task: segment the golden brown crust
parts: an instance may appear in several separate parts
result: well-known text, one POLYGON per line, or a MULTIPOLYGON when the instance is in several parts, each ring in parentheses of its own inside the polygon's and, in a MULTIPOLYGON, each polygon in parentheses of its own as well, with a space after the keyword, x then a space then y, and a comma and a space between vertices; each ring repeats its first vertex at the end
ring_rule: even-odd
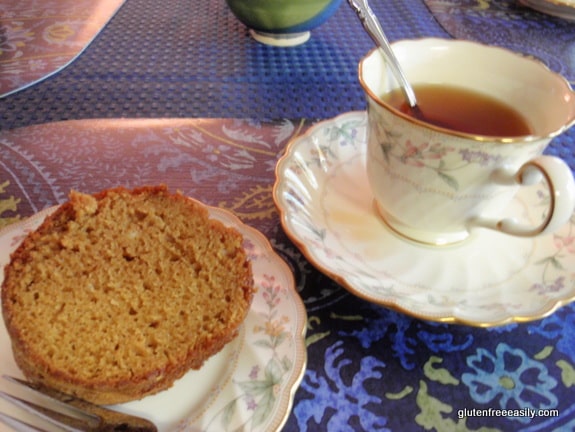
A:
POLYGON ((92 196, 71 192, 69 201, 61 206, 27 237, 12 255, 10 264, 6 266, 1 296, 3 317, 10 337, 16 362, 28 378, 99 404, 119 403, 140 398, 167 388, 190 369, 199 369, 205 360, 220 350, 235 336, 249 309, 254 290, 251 266, 241 245, 242 237, 237 231, 209 218, 206 208, 178 194, 170 194, 163 185, 129 190, 122 188, 106 190, 92 196))

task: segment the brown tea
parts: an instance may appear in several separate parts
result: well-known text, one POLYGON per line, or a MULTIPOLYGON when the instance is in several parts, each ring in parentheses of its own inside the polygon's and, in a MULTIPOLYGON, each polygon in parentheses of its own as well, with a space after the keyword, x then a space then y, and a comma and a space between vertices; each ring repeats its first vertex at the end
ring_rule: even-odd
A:
MULTIPOLYGON (((489 96, 474 91, 452 86, 425 84, 419 85, 415 84, 414 89, 417 99, 417 103, 426 122, 449 129, 474 135, 508 137, 531 135, 533 131, 525 118, 513 108, 489 96)), ((406 114, 414 116, 410 107, 400 89, 396 89, 382 97, 384 101, 406 114)))

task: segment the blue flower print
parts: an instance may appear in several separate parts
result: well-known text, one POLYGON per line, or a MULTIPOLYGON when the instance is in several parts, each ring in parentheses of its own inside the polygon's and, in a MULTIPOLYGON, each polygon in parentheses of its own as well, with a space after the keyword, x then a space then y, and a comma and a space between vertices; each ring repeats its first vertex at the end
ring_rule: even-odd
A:
POLYGON ((423 346, 435 353, 458 352, 467 349, 474 341, 473 336, 469 334, 459 334, 449 332, 448 325, 439 323, 429 323, 422 327, 416 320, 402 313, 387 310, 382 315, 381 308, 374 304, 367 307, 376 311, 377 317, 369 318, 367 313, 363 313, 365 324, 363 328, 349 332, 338 332, 341 337, 352 336, 358 340, 364 348, 368 349, 374 344, 381 343, 383 339, 388 338, 394 357, 398 358, 403 368, 407 370, 414 370, 418 365, 418 347, 423 346))
POLYGON ((300 388, 314 396, 310 399, 302 400, 295 408, 300 431, 308 430, 307 425, 309 421, 317 423, 327 420, 327 431, 335 430, 339 432, 368 431, 391 432, 386 426, 387 419, 378 416, 371 410, 382 403, 382 399, 371 394, 365 385, 368 381, 376 379, 381 380, 385 364, 373 357, 366 357, 361 360, 360 368, 353 377, 350 383, 346 382, 343 370, 352 363, 352 360, 346 357, 346 353, 342 347, 343 341, 338 341, 325 351, 325 377, 315 371, 307 371, 300 388), (348 409, 342 409, 332 412, 326 407, 334 407, 338 405, 338 399, 345 399, 353 403, 348 405, 348 409), (356 428, 348 422, 354 418, 359 422, 356 428))
POLYGON ((575 324, 575 304, 571 304, 563 308, 560 313, 553 314, 546 318, 536 325, 529 326, 529 332, 532 334, 538 334, 553 342, 559 351, 565 354, 573 362, 575 362, 575 332, 571 331, 567 331, 564 329, 572 328, 575 324))
MULTIPOLYGON (((483 348, 479 348, 474 355, 468 357, 466 363, 474 372, 462 374, 462 380, 469 389, 471 397, 478 403, 486 404, 499 399, 499 404, 502 409, 546 409, 555 408, 558 402, 556 397, 551 390, 557 385, 557 381, 548 374, 548 370, 542 363, 529 358, 523 350, 511 348, 506 343, 500 343, 496 349, 495 355, 483 348)), ((528 418, 512 417, 523 423, 529 422, 528 418)))

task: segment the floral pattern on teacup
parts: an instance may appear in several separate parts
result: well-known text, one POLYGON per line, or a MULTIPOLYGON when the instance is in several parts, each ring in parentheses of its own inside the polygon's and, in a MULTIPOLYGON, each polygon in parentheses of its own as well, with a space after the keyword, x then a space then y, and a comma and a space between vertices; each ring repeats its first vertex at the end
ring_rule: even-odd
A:
MULTIPOLYGON (((388 114, 381 112, 376 109, 371 109, 369 115, 373 117, 368 126, 373 134, 372 139, 377 142, 389 171, 397 171, 401 165, 417 168, 433 173, 453 191, 459 191, 461 187, 461 180, 467 176, 466 171, 472 166, 484 168, 495 168, 502 165, 508 159, 508 155, 513 149, 513 144, 506 144, 490 150, 481 142, 475 142, 454 137, 442 142, 442 136, 425 130, 421 127, 408 124, 402 119, 388 118, 388 114)), ((535 155, 541 151, 541 145, 538 143, 528 145, 525 151, 529 155, 535 155)), ((422 176, 418 181, 422 184, 428 183, 430 179, 422 176)), ((411 182, 415 181, 413 176, 409 176, 411 182)))

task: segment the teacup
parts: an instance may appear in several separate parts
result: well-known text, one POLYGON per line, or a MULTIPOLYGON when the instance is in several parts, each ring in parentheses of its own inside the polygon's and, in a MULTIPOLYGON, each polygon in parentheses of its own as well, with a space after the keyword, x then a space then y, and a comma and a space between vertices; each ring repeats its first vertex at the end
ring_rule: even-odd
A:
POLYGON ((575 210, 575 183, 569 166, 559 158, 542 154, 551 139, 569 128, 575 121, 575 95, 567 81, 538 61, 504 49, 472 42, 429 38, 396 42, 392 46, 410 82, 416 89, 424 85, 464 89, 502 103, 518 115, 530 131, 516 134, 471 132, 452 129, 444 124, 433 125, 383 99, 398 87, 379 49, 371 52, 359 63, 359 78, 368 102, 368 143, 366 167, 377 210, 390 228, 405 238, 430 245, 443 245, 464 241, 475 228, 482 227, 517 236, 531 237, 551 233, 567 222, 575 210), (506 206, 516 195, 520 186, 532 184, 542 180, 546 181, 549 192, 549 206, 542 224, 532 226, 518 222, 506 212, 506 206))

